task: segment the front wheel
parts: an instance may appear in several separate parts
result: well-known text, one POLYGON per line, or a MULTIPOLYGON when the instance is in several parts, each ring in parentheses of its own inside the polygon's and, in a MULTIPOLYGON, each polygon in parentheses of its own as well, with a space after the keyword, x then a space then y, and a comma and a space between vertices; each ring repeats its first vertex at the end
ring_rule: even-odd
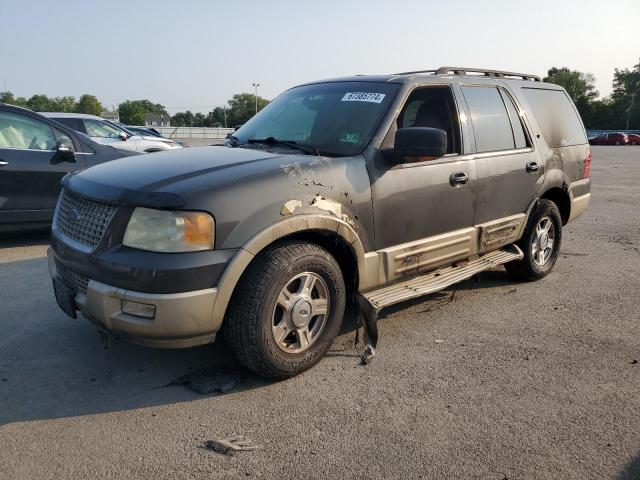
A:
POLYGON ((524 259, 507 263, 505 267, 510 274, 521 280, 531 281, 543 278, 552 270, 557 260, 561 245, 562 231, 562 222, 559 210, 553 201, 542 198, 531 213, 524 233, 518 244, 524 254, 524 259))
POLYGON ((292 377, 312 367, 322 358, 330 347, 339 330, 344 312, 346 297, 345 286, 340 267, 332 255, 324 249, 314 244, 295 241, 286 241, 269 248, 260 254, 249 266, 237 286, 229 306, 223 329, 226 338, 239 361, 252 371, 269 378, 280 379, 292 377))

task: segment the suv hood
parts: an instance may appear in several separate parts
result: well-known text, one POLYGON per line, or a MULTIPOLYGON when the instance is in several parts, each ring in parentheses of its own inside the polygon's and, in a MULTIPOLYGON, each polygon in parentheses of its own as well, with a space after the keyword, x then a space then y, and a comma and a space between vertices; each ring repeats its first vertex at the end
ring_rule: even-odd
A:
POLYGON ((260 150, 212 146, 187 149, 180 149, 155 153, 134 158, 123 158, 98 165, 82 171, 67 175, 63 180, 63 185, 81 196, 92 200, 120 205, 145 206, 155 208, 182 208, 186 203, 185 197, 203 188, 211 189, 221 185, 231 183, 243 177, 252 176, 283 168, 291 164, 306 164, 317 161, 319 157, 308 155, 286 155, 260 150))

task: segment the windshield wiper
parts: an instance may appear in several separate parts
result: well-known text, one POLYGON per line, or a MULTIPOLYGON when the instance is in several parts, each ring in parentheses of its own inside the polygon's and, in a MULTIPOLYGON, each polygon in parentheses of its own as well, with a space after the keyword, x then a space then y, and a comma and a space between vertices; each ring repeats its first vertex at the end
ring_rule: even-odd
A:
POLYGON ((240 144, 240 140, 234 135, 230 133, 228 135, 227 133, 226 139, 230 141, 230 146, 234 147, 240 144))
POLYGON ((305 153, 320 156, 320 151, 315 147, 307 145, 300 144, 295 141, 287 140, 281 140, 272 136, 262 139, 251 139, 247 140, 247 143, 254 144, 278 145, 287 147, 293 149, 299 150, 305 153))

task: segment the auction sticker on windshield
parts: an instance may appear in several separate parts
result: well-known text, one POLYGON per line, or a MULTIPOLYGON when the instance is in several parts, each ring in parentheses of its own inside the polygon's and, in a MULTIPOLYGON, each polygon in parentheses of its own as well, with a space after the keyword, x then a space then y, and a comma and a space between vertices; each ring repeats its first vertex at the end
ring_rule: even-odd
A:
POLYGON ((341 101, 345 102, 349 101, 354 102, 358 102, 381 103, 386 95, 382 93, 362 92, 347 92, 343 97, 341 101))

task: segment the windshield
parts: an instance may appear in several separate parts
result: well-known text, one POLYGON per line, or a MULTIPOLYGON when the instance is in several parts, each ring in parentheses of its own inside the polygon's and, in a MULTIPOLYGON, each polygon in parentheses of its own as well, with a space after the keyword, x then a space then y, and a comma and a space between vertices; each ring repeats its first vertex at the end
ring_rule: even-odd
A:
POLYGON ((400 87, 396 84, 368 82, 333 82, 296 87, 285 92, 274 100, 235 133, 236 145, 247 144, 254 140, 274 139, 312 147, 323 154, 337 156, 350 156, 360 154, 369 143, 381 120, 400 87))

